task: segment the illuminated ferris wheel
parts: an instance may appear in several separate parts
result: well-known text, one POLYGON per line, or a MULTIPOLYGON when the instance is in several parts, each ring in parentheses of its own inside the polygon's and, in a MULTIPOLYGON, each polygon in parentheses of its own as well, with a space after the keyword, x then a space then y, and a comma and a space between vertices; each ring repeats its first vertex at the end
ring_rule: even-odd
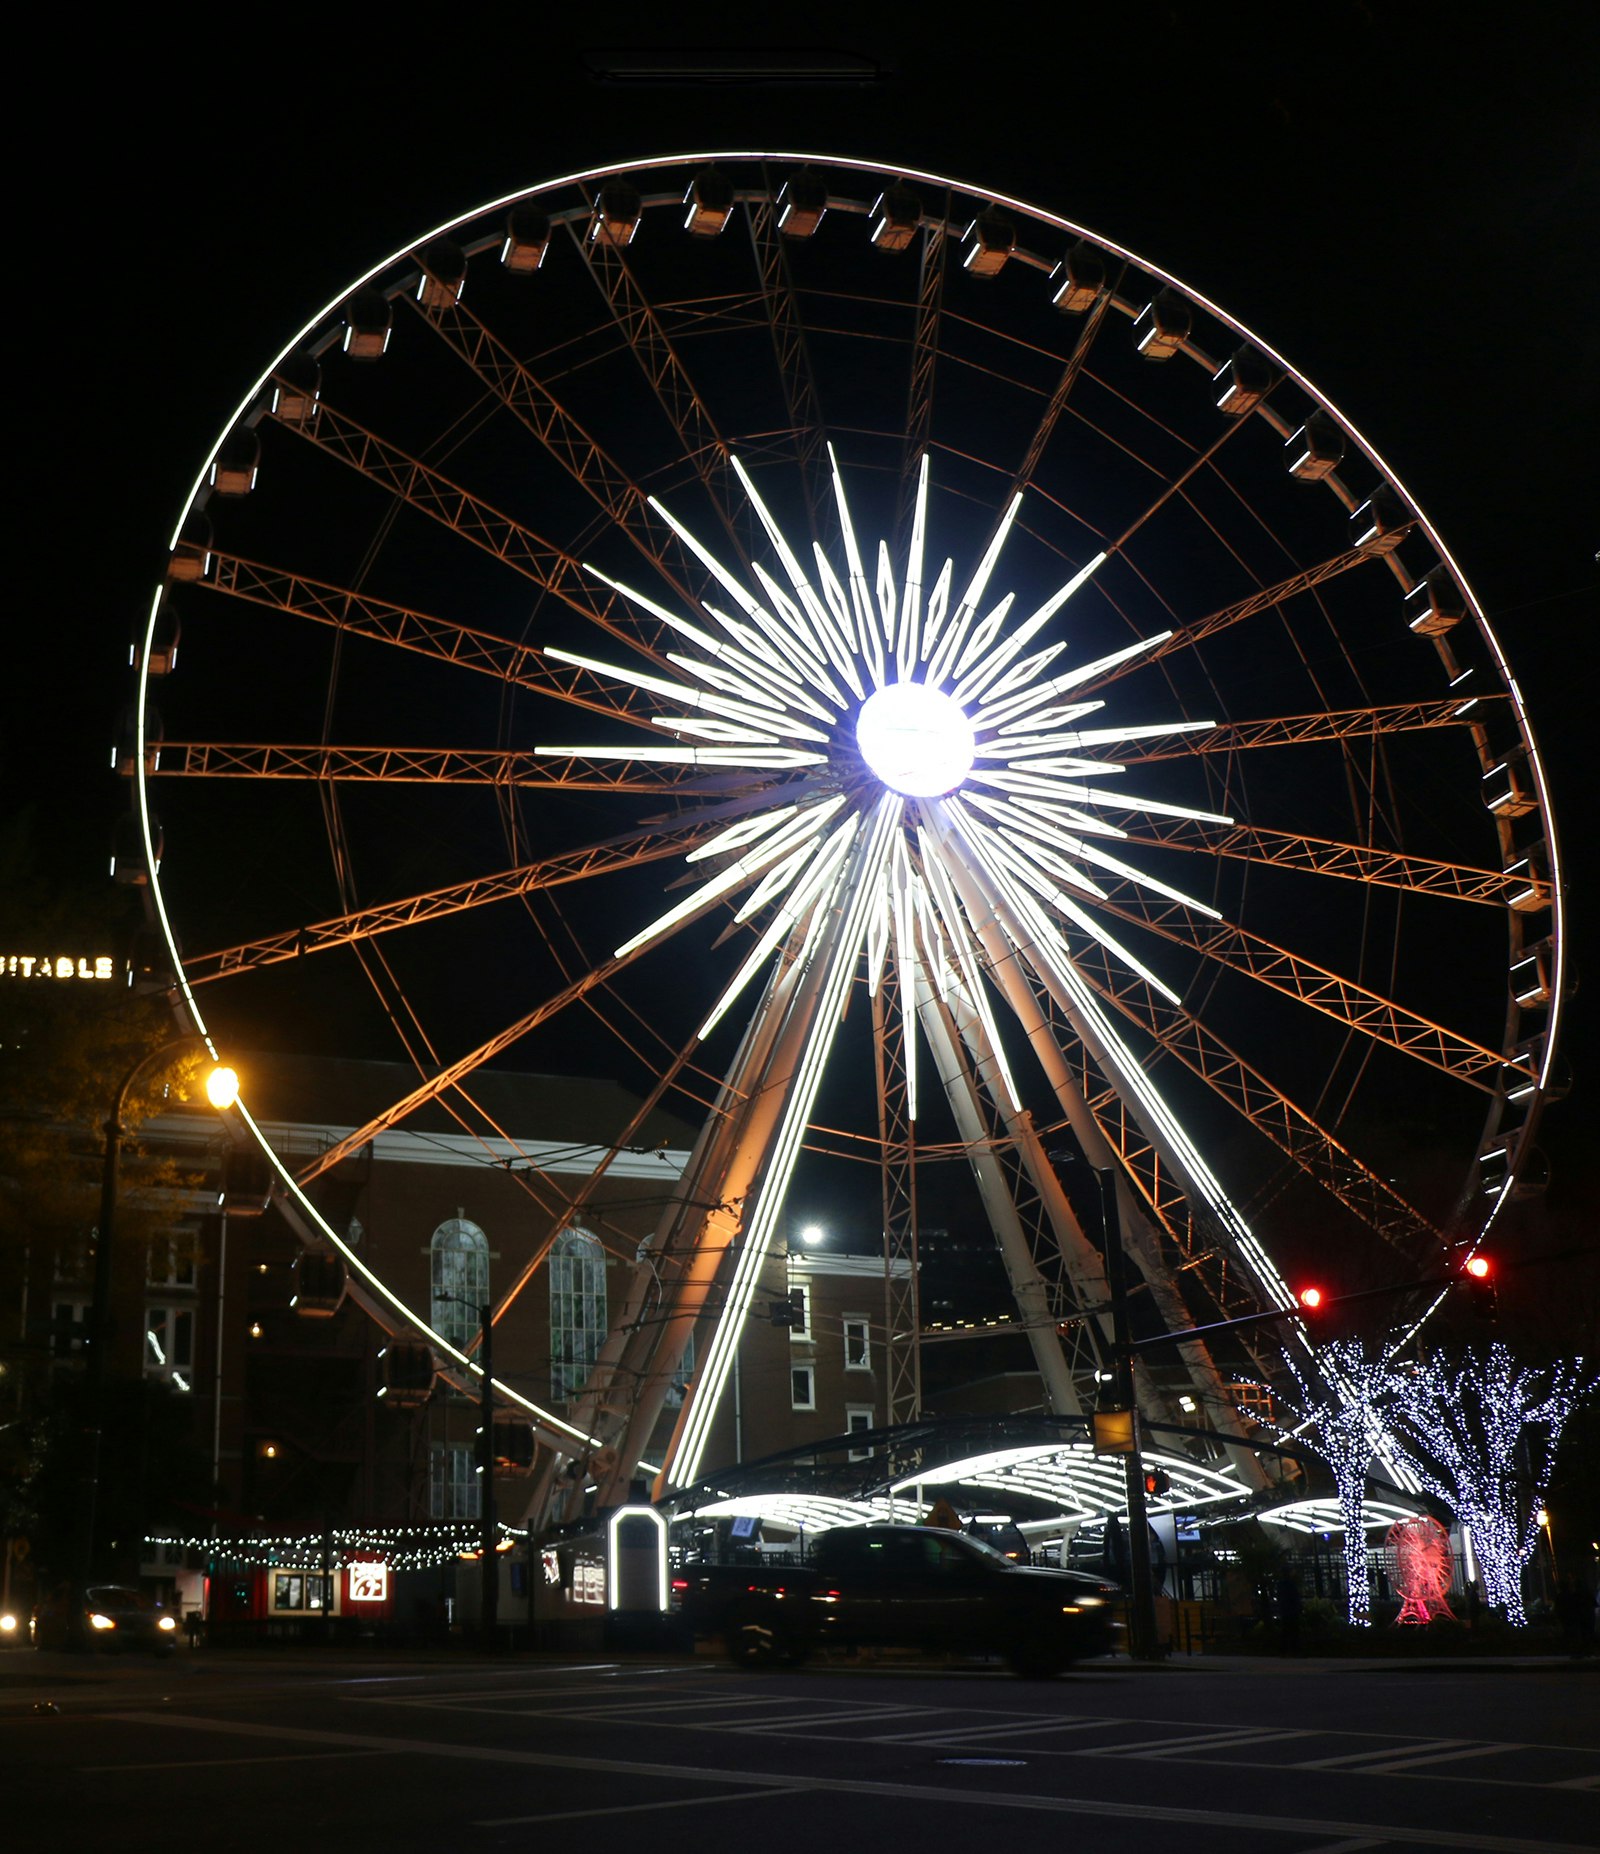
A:
MULTIPOLYGON (((558 1412, 524 1399, 545 1442, 627 1483, 693 1343, 696 1370, 662 1470, 670 1486, 695 1480, 740 1334, 808 1166, 854 1168, 900 1261, 954 1168, 977 1182, 1052 1409, 1084 1410, 1108 1346, 1102 1231, 1063 1184, 1063 1146, 1110 1170, 1150 1316, 1173 1329, 1289 1304, 1284 1259, 1314 1251, 1354 1286, 1433 1271, 1532 1183, 1563 980, 1556 840, 1537 749, 1504 656, 1443 540, 1361 435, 1271 347, 1148 261, 1048 212, 944 178, 823 157, 727 152, 576 175, 479 208, 378 264, 284 347, 219 439, 182 517, 140 651, 136 845, 195 1020, 225 1036, 234 1011, 352 1013, 353 978, 417 1068, 417 1085, 281 1185, 309 1221, 314 1179, 430 1101, 484 1130, 474 1079, 497 1060, 628 1077, 642 1110, 576 1197, 530 1166, 526 1187, 554 1221, 604 1221, 604 1177, 663 1106, 701 1129, 581 1400, 558 1412)), ((1156 1416, 1180 1393, 1240 1433, 1230 1372, 1271 1369, 1271 1339, 1229 1360, 1191 1342, 1139 1393, 1156 1416)), ((885 1270, 890 1417, 917 1410, 915 1271, 885 1270)), ((325 1223, 380 1318, 426 1331, 325 1223)))

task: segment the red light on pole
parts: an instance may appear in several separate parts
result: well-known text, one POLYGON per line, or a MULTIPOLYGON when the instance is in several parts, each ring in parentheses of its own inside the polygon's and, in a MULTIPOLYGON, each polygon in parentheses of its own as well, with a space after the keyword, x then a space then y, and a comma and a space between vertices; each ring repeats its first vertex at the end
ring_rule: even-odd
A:
POLYGON ((1318 1287, 1312 1286, 1300 1290, 1297 1296, 1300 1305, 1308 1311, 1319 1311, 1324 1304, 1325 1298, 1324 1291, 1318 1287))
POLYGON ((1493 1264, 1487 1256, 1479 1254, 1469 1258, 1462 1266, 1464 1283, 1474 1315, 1481 1320, 1493 1320, 1497 1313, 1497 1286, 1493 1278, 1493 1264))

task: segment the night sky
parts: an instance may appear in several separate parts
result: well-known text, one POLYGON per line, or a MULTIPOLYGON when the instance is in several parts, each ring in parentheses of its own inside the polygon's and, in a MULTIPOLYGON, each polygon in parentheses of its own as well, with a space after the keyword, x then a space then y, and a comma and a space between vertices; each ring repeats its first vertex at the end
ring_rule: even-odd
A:
MULTIPOLYGON (((1038 202, 1146 255, 1222 305, 1290 357, 1375 444, 1454 548, 1510 656, 1547 758, 1570 872, 1580 892, 1596 818, 1581 641, 1599 618, 1594 439, 1597 423, 1598 37, 1586 7, 1523 5, 1482 28, 1458 11, 1375 4, 1309 8, 1146 5, 1107 23, 1101 9, 979 9, 968 33, 939 32, 913 9, 788 8, 782 30, 729 40, 687 8, 607 7, 589 35, 567 24, 448 23, 438 12, 415 40, 397 14, 343 12, 215 43, 242 15, 175 32, 123 22, 85 40, 42 37, 31 73, 45 123, 22 166, 9 289, 25 334, 13 346, 13 457, 29 516, 18 528, 3 748, 8 808, 32 802, 51 873, 76 881, 103 867, 110 826, 127 795, 104 768, 131 626, 145 608, 175 515, 218 427, 289 332, 373 260, 480 201, 586 166, 687 148, 787 147, 927 168, 1038 202), (867 74, 848 82, 615 81, 616 49, 665 47, 679 49, 848 53, 867 74)), ((1593 1112, 1582 1061, 1595 1039, 1573 1015, 1577 1090, 1546 1122, 1558 1197, 1575 1191, 1593 1112)), ((1573 914, 1580 950, 1590 916, 1579 891, 1573 914)))

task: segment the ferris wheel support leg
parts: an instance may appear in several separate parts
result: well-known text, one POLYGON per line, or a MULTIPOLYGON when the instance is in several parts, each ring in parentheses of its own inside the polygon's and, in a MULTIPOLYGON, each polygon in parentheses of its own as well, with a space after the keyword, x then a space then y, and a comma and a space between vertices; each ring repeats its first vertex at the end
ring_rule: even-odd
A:
MULTIPOLYGON (((1161 1257, 1159 1241, 1137 1201, 1110 1142, 1088 1106, 1047 1023, 1019 957, 998 924, 994 898, 981 890, 969 871, 958 863, 953 871, 989 962, 989 973, 1005 994, 1090 1165, 1115 1172, 1118 1204, 1125 1245, 1133 1257, 1168 1329, 1180 1329, 1194 1323, 1161 1257)), ((1174 1347, 1212 1427, 1244 1443, 1247 1439, 1244 1422, 1204 1341, 1194 1340, 1174 1347)), ((1263 1489, 1271 1480, 1252 1450, 1236 1451, 1245 1475, 1263 1489)), ((1141 1407, 1170 1421, 1171 1413, 1146 1405, 1148 1374, 1139 1379, 1141 1407)), ((1097 1254, 1092 1258, 1095 1275, 1104 1283, 1103 1267, 1097 1254)))
POLYGON ((951 1000, 936 997, 920 964, 915 979, 918 1019, 932 1051, 936 1073, 952 1109, 961 1139, 967 1144, 971 1167, 1010 1281, 1012 1293, 1052 1410, 1061 1415, 1083 1415, 1083 1404, 1056 1333, 1054 1311, 1001 1167, 990 1146, 991 1134, 982 1103, 981 1085, 962 1048, 967 1026, 956 1022, 951 1000))
POLYGON ((899 801, 884 800, 861 831, 837 879, 792 930, 786 983, 790 993, 780 1014, 769 997, 757 1015, 781 1024, 762 1059, 748 1063, 737 1090, 745 1111, 707 1151, 707 1164, 684 1181, 683 1204, 696 1215, 712 1204, 695 1237, 693 1254, 673 1287, 667 1324, 639 1389, 603 1499, 622 1488, 645 1450, 690 1337, 720 1279, 725 1294, 714 1332, 681 1408, 658 1485, 682 1485, 696 1477, 718 1403, 777 1223, 849 987, 861 956, 867 919, 901 814, 899 801), (699 1196, 720 1171, 720 1191, 714 1199, 699 1196))
POLYGON ((601 1501, 619 1495, 647 1450, 650 1437, 738 1226, 733 1175, 739 1151, 753 1140, 760 1146, 765 1134, 752 1120, 769 1119, 776 1108, 767 1082, 795 1002, 796 968, 791 958, 776 966, 748 1026, 649 1247, 636 1266, 622 1313, 605 1343, 581 1405, 598 1431, 615 1437, 616 1461, 599 1490, 601 1501), (658 1322, 648 1319, 651 1302, 660 1299, 658 1322))

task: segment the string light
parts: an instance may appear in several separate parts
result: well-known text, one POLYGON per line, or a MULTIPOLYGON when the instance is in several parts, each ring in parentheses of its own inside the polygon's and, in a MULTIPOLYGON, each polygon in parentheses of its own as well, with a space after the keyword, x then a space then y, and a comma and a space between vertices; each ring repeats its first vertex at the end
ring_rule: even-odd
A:
MULTIPOLYGON (((479 1524, 444 1524, 385 1529, 379 1528, 338 1529, 326 1534, 264 1535, 218 1538, 202 1535, 190 1537, 148 1537, 143 1541, 147 1550, 182 1551, 255 1568, 276 1568, 320 1571, 324 1565, 336 1572, 378 1556, 395 1571, 431 1569, 454 1561, 464 1555, 477 1556, 482 1541, 479 1524)), ((501 1524, 496 1550, 503 1553, 527 1539, 527 1531, 501 1524)))
POLYGON ((1303 1394, 1298 1413, 1302 1420, 1291 1433, 1325 1459, 1334 1475, 1344 1535, 1348 1620, 1353 1627, 1368 1627, 1371 1623, 1364 1507, 1367 1474, 1376 1455, 1390 1439, 1385 1413, 1403 1386, 1389 1356, 1370 1357, 1360 1340, 1337 1340, 1319 1349, 1316 1356, 1325 1378, 1321 1393, 1309 1385, 1292 1351, 1285 1354, 1303 1394))
POLYGON ((1600 1387, 1600 1378, 1584 1382, 1582 1357, 1541 1368, 1519 1366, 1504 1343, 1495 1342, 1486 1352, 1469 1351, 1455 1367, 1438 1354, 1424 1360, 1402 1387, 1394 1411, 1394 1431, 1419 1482, 1446 1505, 1471 1537, 1487 1602, 1518 1627, 1527 1623, 1521 1576, 1537 1545, 1538 1519, 1562 1432, 1580 1398, 1600 1387))

